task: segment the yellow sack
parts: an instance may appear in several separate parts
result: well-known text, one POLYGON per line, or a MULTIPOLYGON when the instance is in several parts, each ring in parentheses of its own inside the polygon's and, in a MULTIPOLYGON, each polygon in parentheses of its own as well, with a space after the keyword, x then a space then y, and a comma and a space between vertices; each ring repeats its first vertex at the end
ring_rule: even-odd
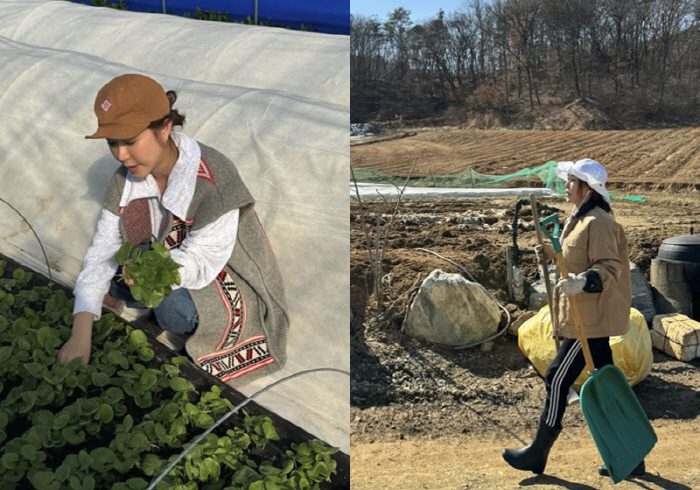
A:
MULTIPOLYGON (((615 336, 610 338, 610 345, 612 350, 614 363, 624 374, 631 386, 635 385, 647 377, 651 370, 653 359, 651 337, 646 323, 643 316, 638 310, 630 308, 630 331, 622 336, 615 336)), ((552 338, 552 329, 549 308, 546 304, 535 316, 525 322, 518 330, 518 344, 521 350, 543 377, 556 354, 556 347, 555 342, 552 338)), ((583 384, 589 378, 585 367, 573 385, 573 389, 578 392, 583 384)))

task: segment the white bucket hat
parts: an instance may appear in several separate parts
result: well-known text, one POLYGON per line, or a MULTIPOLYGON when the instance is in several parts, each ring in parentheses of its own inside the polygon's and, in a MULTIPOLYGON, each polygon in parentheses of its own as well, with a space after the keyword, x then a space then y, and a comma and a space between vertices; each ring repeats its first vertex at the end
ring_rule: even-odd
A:
POLYGON ((589 159, 583 159, 576 162, 565 161, 559 162, 555 171, 556 176, 564 180, 568 180, 568 174, 573 175, 581 180, 585 181, 595 191, 602 196, 605 201, 612 207, 612 204, 607 192, 605 185, 607 178, 607 173, 603 166, 595 160, 589 159))

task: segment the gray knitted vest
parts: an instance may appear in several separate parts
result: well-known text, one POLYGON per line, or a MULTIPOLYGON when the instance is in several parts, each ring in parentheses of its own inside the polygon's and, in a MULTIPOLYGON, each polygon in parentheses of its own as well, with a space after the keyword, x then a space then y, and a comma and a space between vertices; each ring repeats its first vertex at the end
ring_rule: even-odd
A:
MULTIPOLYGON (((234 209, 240 209, 238 233, 231 258, 212 283, 199 290, 188 290, 196 306, 199 319, 197 328, 187 341, 186 350, 195 362, 206 372, 235 386, 280 369, 286 361, 286 339, 289 324, 282 280, 275 256, 254 210, 254 200, 230 160, 214 149, 199 143, 202 157, 200 163, 194 196, 185 217, 178 217, 168 213, 159 239, 169 248, 178 248, 190 232, 213 222, 224 214, 234 209)), ((144 199, 136 199, 123 209, 119 207, 127 171, 122 165, 112 177, 104 197, 104 208, 120 217, 120 229, 124 242, 140 234, 136 230, 151 219, 143 219, 144 199)))

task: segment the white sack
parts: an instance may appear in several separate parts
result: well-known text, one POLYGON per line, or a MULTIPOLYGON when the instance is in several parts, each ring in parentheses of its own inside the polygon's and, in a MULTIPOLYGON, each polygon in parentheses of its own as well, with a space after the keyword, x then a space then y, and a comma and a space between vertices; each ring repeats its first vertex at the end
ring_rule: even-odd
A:
MULTIPOLYGON (((258 380, 241 391, 249 395, 280 377, 305 369, 331 366, 349 371, 349 200, 345 190, 349 176, 348 108, 284 92, 280 83, 274 91, 231 85, 212 84, 144 71, 81 53, 33 46, 0 37, 0 196, 19 210, 38 232, 52 265, 54 280, 72 287, 80 270, 85 251, 90 244, 108 180, 118 165, 104 141, 83 139, 97 128, 92 106, 98 89, 113 77, 128 72, 141 72, 154 78, 166 89, 178 90, 177 107, 188 117, 183 131, 231 158, 257 201, 256 208, 273 246, 285 281, 291 324, 286 368, 275 374, 258 380)), ((334 373, 319 373, 292 380, 264 394, 256 401, 347 453, 349 449, 349 377, 334 373)), ((42 253, 31 231, 9 207, 0 202, 0 252, 42 273, 47 273, 42 253)), ((164 24, 186 26, 188 41, 197 53, 207 53, 208 31, 215 28, 222 41, 228 31, 234 39, 245 28, 165 17, 153 23, 149 54, 158 53, 164 64, 172 54, 164 24)), ((57 13, 67 6, 86 16, 64 27, 66 36, 85 37, 91 30, 90 8, 60 3, 57 13)), ((249 44, 267 43, 274 32, 285 40, 290 33, 279 29, 250 27, 249 44)), ((318 80, 335 79, 340 61, 326 66, 307 66, 305 71, 318 80)), ((5 11, 0 14, 0 31, 16 29, 16 19, 5 11)), ((248 63, 247 71, 258 71, 259 78, 275 68, 248 63)), ((109 9, 98 9, 101 15, 123 21, 122 13, 109 9)), ((38 27, 33 39, 39 44, 42 32, 54 39, 55 31, 38 27)), ((120 41, 109 50, 117 57, 130 48, 120 41)), ((140 18, 159 19, 153 14, 132 14, 128 17, 138 24, 140 18)), ((344 80, 343 97, 349 92, 349 79, 344 80)), ((176 63, 170 71, 176 74, 180 68, 176 63)), ((231 58, 218 60, 224 66, 231 58)))

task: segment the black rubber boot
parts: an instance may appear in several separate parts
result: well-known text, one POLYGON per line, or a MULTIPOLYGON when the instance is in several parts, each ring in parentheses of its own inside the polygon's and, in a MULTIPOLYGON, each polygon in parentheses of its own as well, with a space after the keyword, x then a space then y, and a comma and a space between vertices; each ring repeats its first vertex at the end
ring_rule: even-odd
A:
POLYGON ((549 452, 552 446, 561 432, 561 427, 551 427, 540 421, 534 440, 527 446, 521 449, 504 449, 502 453, 503 458, 508 464, 514 468, 525 471, 531 471, 536 474, 542 474, 545 468, 549 452))
MULTIPOLYGON (((645 468, 645 463, 643 459, 635 468, 631 471, 630 476, 640 476, 644 475, 646 471, 645 468)), ((598 472, 600 476, 610 477, 608 470, 604 465, 598 467, 598 472)))

